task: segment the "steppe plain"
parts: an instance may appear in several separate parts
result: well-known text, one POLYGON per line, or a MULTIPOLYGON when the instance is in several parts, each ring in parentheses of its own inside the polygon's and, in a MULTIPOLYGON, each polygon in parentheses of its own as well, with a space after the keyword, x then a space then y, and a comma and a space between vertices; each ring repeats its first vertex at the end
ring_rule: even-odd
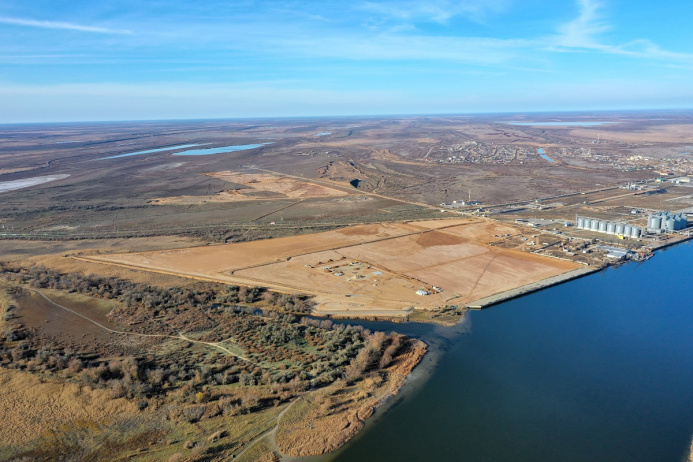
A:
MULTIPOLYGON (((454 323, 474 300, 569 273, 594 262, 543 256, 527 246, 530 239, 552 251, 564 238, 515 223, 516 218, 568 219, 578 213, 599 218, 630 213, 630 208, 685 209, 693 196, 684 185, 659 187, 657 194, 636 196, 617 189, 624 183, 693 174, 693 115, 687 112, 626 113, 300 119, 106 123, 0 126, 0 241, 2 334, 0 407, 13 425, 5 427, 0 460, 49 459, 69 453, 85 459, 182 460, 275 460, 282 455, 318 454, 336 449, 359 431, 381 401, 396 392, 426 351, 421 342, 394 334, 375 333, 305 316, 374 317, 454 323), (185 155, 183 144, 207 148, 254 144, 255 148, 209 155, 185 155), (52 419, 41 419, 42 395, 54 402, 52 419), (113 157, 145 150, 157 151, 124 157, 113 157), (580 127, 574 122, 607 123, 580 127), (507 204, 525 204, 511 211, 507 204)), ((582 232, 587 241, 598 236, 582 232)))

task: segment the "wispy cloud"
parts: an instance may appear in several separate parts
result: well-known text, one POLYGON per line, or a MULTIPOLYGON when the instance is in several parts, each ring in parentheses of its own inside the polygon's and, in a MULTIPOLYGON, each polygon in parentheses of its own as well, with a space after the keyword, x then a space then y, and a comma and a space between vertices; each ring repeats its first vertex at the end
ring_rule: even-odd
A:
POLYGON ((114 29, 88 25, 76 24, 65 22, 40 20, 23 18, 9 17, 0 17, 0 23, 21 26, 47 29, 66 30, 70 30, 93 33, 106 34, 128 35, 132 34, 132 31, 124 29, 114 29))
POLYGON ((338 36, 326 37, 318 43, 306 38, 298 38, 270 43, 278 50, 285 50, 304 56, 326 58, 335 57, 357 61, 362 60, 378 61, 382 60, 391 61, 408 60, 445 61, 475 63, 487 65, 504 63, 512 59, 517 52, 527 47, 528 43, 522 40, 491 39, 470 37, 437 37, 391 34, 381 34, 376 36, 338 36))
POLYGON ((356 8, 396 20, 433 22, 444 23, 455 17, 462 16, 475 21, 481 21, 491 13, 496 13, 504 9, 507 2, 503 0, 470 0, 466 1, 434 0, 425 2, 417 1, 366 1, 356 6, 356 8))
POLYGON ((557 34, 548 40, 553 51, 596 51, 604 53, 649 59, 686 61, 693 62, 693 54, 666 51, 648 39, 638 39, 620 44, 608 44, 604 38, 605 33, 612 30, 612 26, 608 23, 602 14, 603 4, 597 0, 578 0, 579 14, 575 19, 557 26, 557 34))
POLYGON ((598 43, 597 37, 610 29, 609 25, 603 21, 599 14, 601 6, 599 2, 592 0, 578 0, 579 12, 578 16, 574 19, 566 23, 562 24, 558 27, 558 34, 556 38, 556 45, 560 47, 573 48, 600 48, 603 46, 598 43))
POLYGON ((691 62, 693 55, 665 50, 650 40, 638 38, 613 43, 614 37, 618 37, 618 29, 606 12, 606 4, 601 0, 575 0, 576 14, 572 20, 555 25, 555 33, 518 36, 507 34, 503 37, 465 35, 463 29, 447 27, 436 27, 436 33, 429 33, 411 24, 423 21, 444 23, 456 17, 468 18, 503 12, 510 2, 506 0, 455 2, 448 0, 434 0, 426 2, 402 1, 367 1, 354 4, 351 9, 370 12, 376 17, 386 18, 387 27, 368 27, 373 23, 357 24, 347 12, 345 20, 333 18, 327 26, 322 15, 317 20, 304 18, 301 22, 277 22, 264 11, 246 16, 242 22, 208 20, 204 24, 193 21, 187 24, 176 24, 175 31, 157 31, 156 27, 148 27, 147 41, 165 43, 168 37, 177 42, 184 40, 187 47, 241 52, 264 58, 339 59, 354 61, 402 61, 406 60, 445 61, 485 66, 518 67, 545 67, 552 60, 546 52, 611 54, 646 60, 691 62))
POLYGON ((545 10, 535 7, 551 0, 524 2, 509 0, 358 0, 344 5, 316 0, 267 1, 247 0, 195 2, 150 0, 133 9, 94 3, 88 8, 80 7, 90 2, 62 2, 51 10, 30 8, 21 0, 0 0, 17 5, 13 8, 0 7, 0 66, 5 75, 0 82, 0 95, 6 120, 124 118, 141 118, 430 112, 575 108, 601 105, 603 101, 644 106, 693 104, 693 89, 686 85, 693 69, 693 55, 663 17, 649 29, 641 13, 624 19, 617 10, 628 6, 614 0, 573 0, 545 10), (663 68, 673 77, 662 86, 663 68), (47 33, 43 30, 76 31, 72 33, 47 33), (20 34, 11 25, 28 28, 20 34))

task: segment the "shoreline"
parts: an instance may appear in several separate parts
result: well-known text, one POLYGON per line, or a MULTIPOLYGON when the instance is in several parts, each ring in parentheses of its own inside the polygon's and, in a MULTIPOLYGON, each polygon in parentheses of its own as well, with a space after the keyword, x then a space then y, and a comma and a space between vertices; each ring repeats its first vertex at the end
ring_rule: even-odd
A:
MULTIPOLYGON (((280 460, 284 462, 326 462, 331 460, 339 454, 341 450, 365 434, 369 426, 373 425, 386 414, 389 409, 407 398, 407 394, 431 373, 441 353, 440 347, 427 340, 428 350, 405 378, 402 384, 395 392, 384 397, 381 405, 377 407, 376 415, 368 418, 363 428, 349 439, 337 450, 316 456, 293 457, 283 454, 280 460)), ((466 305, 468 309, 479 311, 516 298, 596 273, 610 266, 619 266, 617 265, 608 265, 604 267, 585 267, 516 288, 479 299, 466 305)), ((654 249, 659 250, 693 240, 693 236, 667 243, 654 249)), ((456 326, 461 327, 464 323, 465 317, 463 314, 456 326)), ((693 450, 687 460, 693 461, 693 450)), ((403 322, 400 318, 399 322, 403 322)))
MULTIPOLYGON (((482 310, 503 302, 507 301, 557 285, 589 275, 600 271, 611 266, 617 266, 625 262, 614 262, 602 267, 587 267, 574 270, 552 277, 532 283, 513 289, 508 290, 467 303, 466 308, 474 310, 482 310)), ((685 236, 680 239, 664 243, 650 249, 654 252, 693 240, 693 236, 685 236)))
POLYGON ((411 337, 407 348, 387 370, 387 376, 370 376, 354 384, 341 383, 303 395, 301 402, 279 424, 272 444, 276 449, 281 460, 286 462, 313 461, 322 461, 332 457, 361 434, 367 425, 372 425, 374 415, 381 416, 392 405, 400 401, 396 397, 412 383, 413 377, 418 377, 420 373, 414 373, 423 362, 435 362, 436 355, 430 355, 429 344, 411 337))
POLYGON ((482 310, 503 302, 510 300, 576 279, 601 271, 604 268, 587 267, 569 271, 565 273, 538 281, 492 295, 487 297, 481 298, 467 304, 466 307, 473 310, 482 310))

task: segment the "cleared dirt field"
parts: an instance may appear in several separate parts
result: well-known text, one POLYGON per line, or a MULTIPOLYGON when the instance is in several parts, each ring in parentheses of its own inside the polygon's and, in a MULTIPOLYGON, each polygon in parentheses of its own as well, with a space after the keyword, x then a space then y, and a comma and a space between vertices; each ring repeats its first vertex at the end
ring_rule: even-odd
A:
POLYGON ((355 226, 317 234, 235 244, 126 254, 90 256, 90 260, 197 278, 249 285, 259 285, 282 291, 301 292, 315 296, 316 313, 358 316, 406 316, 413 308, 432 309, 448 304, 461 304, 577 269, 578 265, 509 249, 503 249, 488 245, 499 234, 515 234, 520 231, 513 226, 475 218, 355 226), (427 289, 431 294, 427 296, 416 295, 417 289, 427 289), (439 294, 434 287, 444 289, 439 294))
POLYGON ((265 173, 251 174, 227 171, 223 172, 208 173, 207 176, 242 185, 247 187, 250 191, 242 190, 238 191, 241 193, 263 191, 277 193, 289 198, 325 197, 340 196, 346 195, 346 192, 331 188, 306 182, 302 182, 291 178, 281 177, 274 175, 265 173))
POLYGON ((211 195, 193 196, 182 196, 159 198, 148 201, 152 204, 183 205, 201 204, 207 202, 232 202, 263 199, 267 200, 286 199, 300 199, 313 198, 336 197, 350 195, 347 192, 311 183, 265 173, 255 174, 249 174, 229 171, 206 173, 207 176, 243 186, 243 188, 227 190, 211 195), (261 193, 270 194, 264 198, 261 193))

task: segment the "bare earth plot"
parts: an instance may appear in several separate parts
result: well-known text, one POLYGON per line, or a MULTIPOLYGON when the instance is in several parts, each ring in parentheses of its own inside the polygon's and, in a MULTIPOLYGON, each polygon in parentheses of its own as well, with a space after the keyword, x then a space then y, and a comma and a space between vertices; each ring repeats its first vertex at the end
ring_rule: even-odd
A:
POLYGON ((502 249, 488 244, 498 234, 518 234, 519 228, 487 220, 459 219, 354 226, 344 229, 316 234, 234 244, 126 254, 91 256, 91 260, 198 278, 249 285, 259 285, 282 291, 303 292, 314 296, 317 314, 346 316, 405 316, 412 308, 431 309, 448 304, 463 305, 482 298, 556 276, 580 268, 577 264, 548 258, 511 249, 502 249), (431 295, 423 296, 415 294, 418 289, 426 289, 431 295))
POLYGON ((228 171, 206 173, 207 176, 244 186, 246 188, 226 190, 213 195, 193 196, 182 196, 159 198, 151 200, 151 204, 177 204, 181 205, 197 204, 205 202, 226 202, 243 201, 260 198, 271 199, 301 199, 321 197, 334 197, 345 196, 350 193, 324 186, 266 173, 252 174, 228 171), (257 196, 258 193, 272 193, 268 196, 262 197, 257 196))

